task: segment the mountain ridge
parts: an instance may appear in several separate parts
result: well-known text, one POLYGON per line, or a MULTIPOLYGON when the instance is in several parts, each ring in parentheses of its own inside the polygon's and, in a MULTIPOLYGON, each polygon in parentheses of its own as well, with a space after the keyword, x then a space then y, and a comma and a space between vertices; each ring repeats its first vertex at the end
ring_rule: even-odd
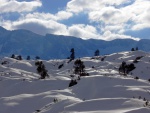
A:
POLYGON ((75 55, 76 57, 93 56, 95 51, 95 50, 99 49, 100 50, 100 54, 110 54, 116 52, 124 51, 128 51, 132 48, 136 48, 137 47, 141 50, 143 50, 149 52, 150 50, 149 43, 150 45, 150 40, 146 39, 142 39, 138 41, 136 41, 132 39, 117 39, 110 41, 101 40, 95 39, 83 40, 83 39, 71 36, 56 35, 52 34, 47 34, 44 36, 36 34, 30 31, 21 29, 22 30, 16 30, 10 31, 0 27, 0 50, 1 56, 10 56, 13 54, 22 55, 25 59, 28 55, 32 57, 30 58, 35 58, 35 56, 39 56, 42 59, 62 59, 66 58, 70 56, 70 49, 73 48, 75 49, 75 55))

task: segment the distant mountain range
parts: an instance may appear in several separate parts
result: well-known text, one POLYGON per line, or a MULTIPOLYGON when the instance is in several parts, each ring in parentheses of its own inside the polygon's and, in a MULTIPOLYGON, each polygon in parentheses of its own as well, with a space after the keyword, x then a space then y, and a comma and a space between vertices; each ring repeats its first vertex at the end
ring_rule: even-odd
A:
POLYGON ((103 54, 108 54, 116 52, 124 51, 128 51, 132 48, 136 48, 137 47, 141 50, 143 50, 149 52, 150 50, 150 40, 146 39, 141 39, 140 41, 136 41, 131 39, 118 39, 110 41, 98 40, 94 39, 84 40, 83 39, 70 36, 66 36, 58 35, 48 34, 44 36, 39 35, 27 30, 19 30, 9 31, 1 27, 0 28, 0 55, 3 56, 10 56, 13 54, 21 55, 25 58, 29 55, 33 59, 37 56, 38 56, 42 59, 57 59, 66 58, 70 56, 70 49, 73 48, 75 49, 75 54, 76 58, 80 57, 89 56, 93 56, 95 51, 95 50, 99 49, 100 50, 100 54, 105 55, 103 54))

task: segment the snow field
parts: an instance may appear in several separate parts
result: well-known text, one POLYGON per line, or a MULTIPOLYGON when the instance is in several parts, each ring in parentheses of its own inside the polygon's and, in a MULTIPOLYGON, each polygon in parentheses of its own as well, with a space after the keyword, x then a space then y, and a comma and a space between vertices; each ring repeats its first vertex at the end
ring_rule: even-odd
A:
POLYGON ((73 74, 73 69, 74 61, 68 63, 68 59, 43 61, 43 63, 48 71, 50 77, 43 80, 39 79, 40 75, 36 71, 35 61, 33 60, 28 61, 24 60, 19 61, 17 60, 5 57, 6 58, 1 59, 1 63, 7 60, 7 63, 0 66, 0 113, 150 113, 150 109, 148 106, 144 107, 146 100, 145 102, 144 98, 150 102, 150 84, 147 79, 150 79, 150 54, 142 51, 137 51, 133 52, 125 52, 115 53, 110 55, 106 55, 104 61, 101 61, 102 56, 96 59, 92 59, 88 57, 81 58, 85 65, 86 69, 90 76, 81 77, 76 86, 68 87, 71 79, 70 75, 73 74), (134 64, 136 68, 125 77, 118 73, 118 69, 123 60, 128 63, 132 63, 138 56, 144 56, 138 60, 140 62, 134 64), (60 69, 57 67, 63 63, 63 67, 60 69), (134 79, 137 75, 140 79, 138 80, 134 79))

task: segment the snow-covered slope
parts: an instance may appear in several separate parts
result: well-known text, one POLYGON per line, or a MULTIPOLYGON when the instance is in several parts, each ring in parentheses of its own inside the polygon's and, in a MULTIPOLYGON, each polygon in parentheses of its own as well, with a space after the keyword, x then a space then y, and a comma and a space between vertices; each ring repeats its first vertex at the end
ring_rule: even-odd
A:
POLYGON ((70 75, 74 74, 73 73, 74 60, 68 64, 68 59, 59 60, 55 60, 43 61, 46 68, 50 77, 43 80, 39 79, 40 75, 36 71, 35 60, 21 60, 21 61, 13 59, 6 57, 1 59, 0 62, 4 65, 0 65, 0 113, 150 113, 150 109, 149 106, 145 106, 146 101, 150 101, 150 82, 147 80, 150 79, 150 54, 142 51, 137 51, 129 52, 124 52, 116 53, 104 56, 100 56, 95 58, 85 57, 80 59, 84 62, 86 69, 85 69, 89 74, 89 76, 83 77, 78 81, 77 85, 71 86, 73 87, 68 87, 71 79, 70 75), (120 75, 118 69, 122 62, 124 61, 128 64, 132 63, 138 57, 142 57, 134 64, 136 68, 126 76, 120 75), (58 69, 58 66, 62 64, 65 65, 60 69, 58 69), (139 77, 139 80, 134 79, 135 77, 139 77), (104 61, 100 60, 104 57, 104 61))

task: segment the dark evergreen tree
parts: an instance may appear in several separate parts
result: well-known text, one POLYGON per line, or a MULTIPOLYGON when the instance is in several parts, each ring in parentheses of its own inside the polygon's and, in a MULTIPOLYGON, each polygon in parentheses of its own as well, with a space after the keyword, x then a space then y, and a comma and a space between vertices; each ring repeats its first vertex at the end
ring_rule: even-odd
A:
POLYGON ((125 75, 128 74, 128 73, 136 68, 133 63, 127 65, 126 62, 123 61, 119 68, 119 73, 121 73, 125 75))
POLYGON ((36 64, 34 65, 38 66, 43 64, 43 62, 42 61, 38 61, 34 63, 36 64))
POLYGON ((145 106, 149 106, 149 101, 146 101, 145 104, 145 106))
POLYGON ((70 59, 71 61, 75 59, 75 55, 74 48, 72 48, 70 52, 71 52, 70 59))
POLYGON ((90 74, 86 73, 85 72, 84 68, 85 70, 85 66, 83 62, 79 59, 77 59, 74 63, 74 74, 78 74, 78 76, 76 75, 69 75, 73 78, 72 79, 69 84, 69 87, 73 86, 77 84, 77 80, 80 80, 80 76, 87 76, 90 74), (74 77, 75 77, 75 78, 74 79, 74 77))
POLYGON ((58 99, 56 98, 54 98, 53 102, 56 103, 58 102, 58 99))
POLYGON ((77 74, 82 75, 80 74, 86 72, 84 70, 85 66, 83 62, 79 59, 77 59, 74 63, 74 73, 77 74))
POLYGON ((77 84, 77 81, 75 80, 71 80, 69 84, 69 87, 73 86, 77 84))
POLYGON ((15 58, 15 56, 16 55, 12 54, 11 58, 15 58))
POLYGON ((137 80, 140 78, 136 76, 136 77, 133 78, 137 80))
POLYGON ((41 58, 38 56, 36 56, 35 59, 38 60, 41 58))
POLYGON ((46 79, 44 78, 49 77, 48 72, 47 74, 48 71, 44 68, 42 69, 41 78, 39 79, 46 79))
POLYGON ((136 47, 136 51, 138 51, 138 47, 136 47))
POLYGON ((94 56, 99 56, 100 55, 100 51, 97 49, 94 54, 94 56))
POLYGON ((125 69, 127 74, 131 71, 135 69, 135 67, 133 63, 132 63, 128 65, 127 64, 125 68, 127 69, 125 69))
POLYGON ((17 60, 22 60, 22 56, 20 54, 18 57, 17 55, 17 60))
POLYGON ((37 71, 40 75, 42 71, 42 68, 40 64, 37 68, 37 71))
POLYGON ((144 96, 143 101, 146 101, 146 98, 144 96))
POLYGON ((133 49, 132 47, 131 51, 135 51, 134 47, 133 49))
POLYGON ((137 56, 133 62, 134 63, 138 63, 139 61, 143 56, 138 56, 138 58, 137 56))
POLYGON ((77 59, 74 63, 74 73, 79 75, 82 76, 88 76, 89 74, 85 72, 85 66, 83 62, 79 59, 77 59))
POLYGON ((27 60, 30 60, 30 56, 27 56, 27 60))
POLYGON ((126 75, 126 62, 123 61, 119 68, 119 73, 124 73, 122 74, 126 75))
POLYGON ((38 61, 36 62, 35 63, 36 67, 37 65, 37 72, 41 75, 40 79, 46 79, 44 78, 49 77, 48 73, 46 72, 48 72, 45 68, 45 66, 42 61, 38 61))
POLYGON ((58 66, 58 69, 60 69, 65 65, 63 64, 62 64, 58 66))

